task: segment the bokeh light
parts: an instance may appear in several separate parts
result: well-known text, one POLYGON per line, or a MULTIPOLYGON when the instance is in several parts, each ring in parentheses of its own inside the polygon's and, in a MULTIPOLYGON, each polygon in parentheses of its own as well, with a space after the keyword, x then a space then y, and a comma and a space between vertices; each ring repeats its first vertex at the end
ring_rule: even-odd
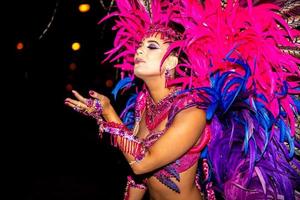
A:
POLYGON ((23 42, 18 42, 16 46, 17 51, 18 50, 22 50, 24 47, 24 46, 23 42))
POLYGON ((79 50, 81 46, 79 42, 73 42, 72 45, 72 50, 74 51, 78 51, 79 50))
POLYGON ((71 92, 73 88, 72 83, 71 85, 70 83, 65 86, 66 91, 71 92))
POLYGON ((74 63, 70 63, 69 65, 69 69, 72 71, 75 71, 77 67, 77 64, 73 62, 74 63))
POLYGON ((113 81, 109 79, 108 80, 107 79, 105 83, 106 87, 111 88, 113 85, 113 81))
POLYGON ((90 5, 85 3, 86 4, 80 4, 78 8, 80 12, 85 13, 89 11, 90 9, 90 5))

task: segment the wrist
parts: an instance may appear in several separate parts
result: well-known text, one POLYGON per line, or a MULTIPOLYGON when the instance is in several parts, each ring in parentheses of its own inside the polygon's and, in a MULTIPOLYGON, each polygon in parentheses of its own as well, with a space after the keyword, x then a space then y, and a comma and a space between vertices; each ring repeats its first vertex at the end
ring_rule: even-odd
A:
POLYGON ((122 123, 122 122, 119 117, 117 113, 115 111, 111 104, 110 104, 104 108, 102 114, 102 115, 105 120, 105 121, 109 122, 122 123))
POLYGON ((103 108, 102 116, 105 118, 110 116, 114 109, 113 108, 110 103, 109 105, 105 106, 104 110, 103 108))

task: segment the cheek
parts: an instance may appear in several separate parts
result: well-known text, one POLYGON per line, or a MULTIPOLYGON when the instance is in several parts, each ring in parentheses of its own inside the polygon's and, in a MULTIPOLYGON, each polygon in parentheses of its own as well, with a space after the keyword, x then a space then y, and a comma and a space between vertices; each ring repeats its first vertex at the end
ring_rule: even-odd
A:
POLYGON ((159 63, 157 64, 153 62, 146 62, 148 63, 144 63, 139 65, 134 68, 134 74, 139 77, 147 76, 160 75, 160 70, 159 63))
POLYGON ((135 75, 139 76, 140 75, 160 75, 160 58, 151 57, 151 59, 147 59, 146 63, 141 63, 134 67, 134 71, 135 75))
POLYGON ((149 71, 156 72, 156 73, 160 72, 160 63, 161 59, 157 58, 153 58, 152 60, 151 58, 147 65, 149 71))
POLYGON ((154 71, 160 73, 160 68, 161 62, 163 58, 163 55, 165 54, 161 53, 155 53, 157 54, 153 54, 151 57, 150 56, 148 60, 149 68, 151 68, 151 71, 154 71))

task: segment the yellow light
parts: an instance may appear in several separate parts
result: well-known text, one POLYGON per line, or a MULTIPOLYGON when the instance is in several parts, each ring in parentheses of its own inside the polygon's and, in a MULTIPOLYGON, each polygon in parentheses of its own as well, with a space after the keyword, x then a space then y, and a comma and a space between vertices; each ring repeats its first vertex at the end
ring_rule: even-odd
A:
POLYGON ((72 48, 74 51, 78 51, 80 48, 80 43, 79 42, 75 42, 72 44, 72 48))
POLYGON ((80 4, 78 8, 80 12, 84 13, 89 11, 90 9, 90 5, 88 4, 80 4))
POLYGON ((22 42, 18 42, 16 46, 17 50, 22 50, 24 48, 24 44, 22 42))

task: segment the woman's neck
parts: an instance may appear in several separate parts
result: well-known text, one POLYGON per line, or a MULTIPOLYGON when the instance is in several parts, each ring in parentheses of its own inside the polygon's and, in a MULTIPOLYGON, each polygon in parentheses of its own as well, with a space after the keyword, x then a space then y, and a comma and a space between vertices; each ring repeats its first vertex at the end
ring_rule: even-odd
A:
POLYGON ((164 80, 152 80, 150 81, 145 81, 148 91, 155 103, 157 103, 162 99, 169 95, 171 90, 174 88, 166 88, 165 85, 164 80))

